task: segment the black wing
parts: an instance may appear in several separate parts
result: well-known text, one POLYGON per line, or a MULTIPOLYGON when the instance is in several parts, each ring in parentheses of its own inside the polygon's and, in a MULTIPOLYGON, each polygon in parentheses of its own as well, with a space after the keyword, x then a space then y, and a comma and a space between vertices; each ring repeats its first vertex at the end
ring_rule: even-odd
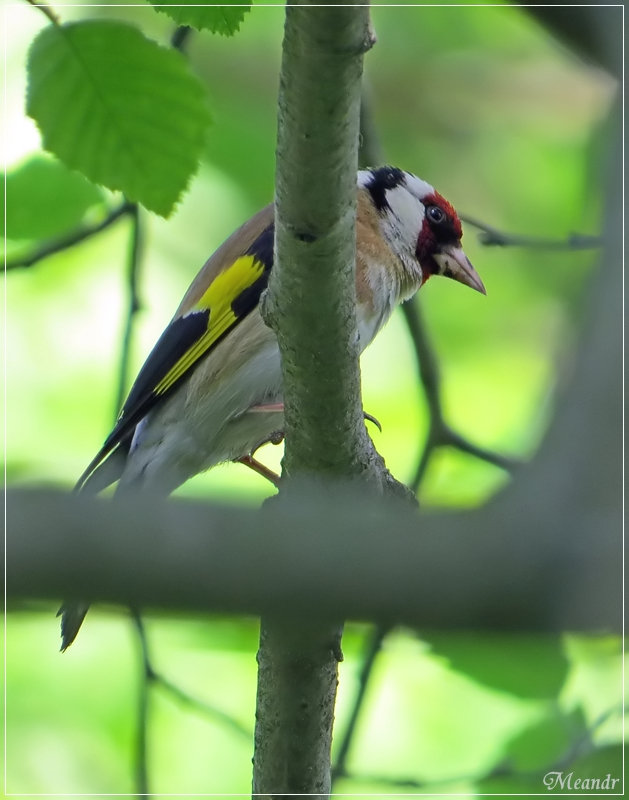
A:
POLYGON ((193 307, 186 313, 175 318, 164 331, 141 369, 124 404, 114 428, 95 457, 78 480, 74 491, 92 490, 98 492, 119 478, 123 471, 135 428, 151 409, 160 404, 189 377, 203 359, 258 305, 261 295, 268 283, 268 278, 273 262, 274 226, 272 222, 260 234, 246 252, 237 258, 225 269, 217 274, 193 307))

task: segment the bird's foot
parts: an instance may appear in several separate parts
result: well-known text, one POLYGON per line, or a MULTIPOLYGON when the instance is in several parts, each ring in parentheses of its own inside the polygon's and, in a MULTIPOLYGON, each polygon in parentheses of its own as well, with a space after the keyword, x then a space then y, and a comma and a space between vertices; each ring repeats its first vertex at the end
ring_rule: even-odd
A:
MULTIPOLYGON (((276 445, 282 444, 284 437, 284 433, 281 429, 273 432, 255 445, 247 456, 239 457, 236 461, 250 468, 258 474, 270 481, 276 488, 280 485, 280 476, 272 470, 263 464, 254 457, 257 451, 266 444, 270 443, 276 445)), ((283 412, 284 408, 283 403, 274 403, 255 406, 249 409, 249 413, 274 413, 283 412)), ((378 419, 367 412, 363 412, 364 418, 374 424, 381 433, 382 426, 378 419)))
POLYGON ((371 422, 378 428, 379 432, 382 432, 382 426, 378 419, 372 415, 364 411, 363 410, 363 415, 365 420, 367 420, 371 422))
POLYGON ((276 488, 279 488, 280 480, 280 476, 278 475, 272 470, 253 457, 253 455, 248 455, 236 459, 236 461, 250 468, 258 474, 270 481, 276 488))
MULTIPOLYGON (((236 459, 236 461, 247 466, 263 477, 270 481, 275 487, 279 487, 280 480, 280 476, 260 462, 254 457, 257 451, 263 446, 268 443, 276 445, 281 444, 284 439, 284 433, 281 429, 273 432, 252 447, 248 455, 236 459)), ((282 402, 256 405, 250 408, 247 413, 281 413, 285 410, 282 402)))

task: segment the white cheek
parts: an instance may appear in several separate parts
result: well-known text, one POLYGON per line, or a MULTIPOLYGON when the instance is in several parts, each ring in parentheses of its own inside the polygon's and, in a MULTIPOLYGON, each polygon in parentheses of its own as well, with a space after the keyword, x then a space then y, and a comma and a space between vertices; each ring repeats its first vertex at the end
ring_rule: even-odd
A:
POLYGON ((424 205, 404 187, 397 187, 387 192, 387 201, 391 209, 388 213, 390 226, 396 231, 398 237, 404 241, 406 245, 414 251, 424 219, 424 205))

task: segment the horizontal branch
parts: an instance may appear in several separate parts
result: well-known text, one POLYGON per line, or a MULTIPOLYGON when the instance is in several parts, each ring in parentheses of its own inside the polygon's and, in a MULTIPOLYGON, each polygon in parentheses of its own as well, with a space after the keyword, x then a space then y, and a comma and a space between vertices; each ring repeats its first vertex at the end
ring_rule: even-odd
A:
POLYGON ((480 243, 486 246, 516 246, 534 249, 554 250, 554 251, 595 249, 603 247, 603 238, 599 236, 573 233, 569 235, 564 239, 553 239, 542 237, 506 233, 474 218, 461 214, 460 217, 463 222, 480 230, 479 239, 480 243))
POLYGON ((61 237, 46 242, 29 253, 22 256, 17 256, 6 261, 6 270, 8 271, 20 268, 27 268, 50 256, 68 249, 105 230, 120 218, 128 214, 135 214, 136 205, 126 200, 109 212, 105 218, 96 223, 82 226, 61 237))
POLYGON ((621 574, 618 556, 620 528, 614 514, 599 516, 594 526, 580 515, 569 518, 562 508, 557 519, 546 512, 497 502, 481 510, 421 517, 399 504, 377 502, 352 491, 333 499, 311 489, 308 493, 258 511, 139 497, 110 501, 43 490, 9 491, 7 507, 7 591, 9 599, 74 597, 144 607, 258 614, 265 613, 376 620, 424 627, 546 630, 620 628, 621 574), (562 534, 558 519, 571 527, 569 538, 562 534))

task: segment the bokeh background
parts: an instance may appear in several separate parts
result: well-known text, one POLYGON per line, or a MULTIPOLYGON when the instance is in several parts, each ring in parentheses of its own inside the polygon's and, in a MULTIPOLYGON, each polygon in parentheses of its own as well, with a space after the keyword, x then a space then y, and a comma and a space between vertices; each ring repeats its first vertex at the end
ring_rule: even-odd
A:
MULTIPOLYGON (((378 44, 366 57, 366 77, 375 123, 387 161, 416 173, 436 186, 462 213, 505 231, 561 240, 573 232, 597 235, 601 229, 606 122, 618 86, 608 74, 559 45, 522 7, 373 7, 378 44)), ((353 777, 337 781, 337 792, 545 792, 540 776, 582 740, 592 745, 574 752, 575 763, 597 776, 618 768, 620 730, 620 640, 612 635, 555 637, 395 630, 386 638, 368 687, 347 765, 353 777)), ((46 484, 70 488, 98 448, 114 420, 122 332, 126 310, 125 266, 130 224, 123 220, 96 237, 28 268, 9 270, 6 282, 6 460, 9 485, 46 484)), ((484 447, 526 460, 534 453, 552 416, 555 389, 569 373, 588 286, 597 264, 597 252, 484 247, 468 225, 463 245, 487 286, 487 298, 437 278, 422 289, 421 305, 442 372, 446 418, 457 430, 484 447)), ((11 609, 6 622, 6 775, 11 794, 133 792, 140 657, 133 627, 122 609, 93 609, 77 643, 61 657, 54 606, 11 609)), ((133 372, 140 366, 200 265, 233 229, 272 198, 277 92, 284 9, 256 4, 233 40, 205 33, 191 36, 186 53, 206 85, 213 121, 202 165, 174 215, 167 220, 145 213, 139 314, 132 345, 133 372)), ((255 703, 257 620, 148 617, 147 631, 157 669, 208 707, 184 706, 158 687, 151 695, 148 761, 153 791, 176 794, 249 792, 255 703)), ((8 261, 90 219, 99 219, 116 198, 69 172, 63 197, 50 192, 62 166, 41 153, 37 128, 24 114, 25 64, 29 43, 47 21, 34 7, 16 4, 6 9, 6 205, 8 261)), ((391 470, 400 481, 411 480, 426 436, 428 417, 404 320, 399 312, 362 359, 364 406, 384 427, 371 435, 391 470)), ((446 448, 433 456, 419 493, 424 509, 484 504, 510 478, 494 465, 446 448)), ((239 465, 227 465, 190 481, 178 495, 258 505, 272 491, 264 480, 239 465)), ((62 20, 105 17, 127 21, 165 45, 174 29, 171 22, 148 7, 57 6, 62 20)), ((368 625, 351 624, 344 638, 336 732, 343 732, 358 684, 368 625)), ((267 446, 261 458, 279 469, 282 448, 267 446)))

